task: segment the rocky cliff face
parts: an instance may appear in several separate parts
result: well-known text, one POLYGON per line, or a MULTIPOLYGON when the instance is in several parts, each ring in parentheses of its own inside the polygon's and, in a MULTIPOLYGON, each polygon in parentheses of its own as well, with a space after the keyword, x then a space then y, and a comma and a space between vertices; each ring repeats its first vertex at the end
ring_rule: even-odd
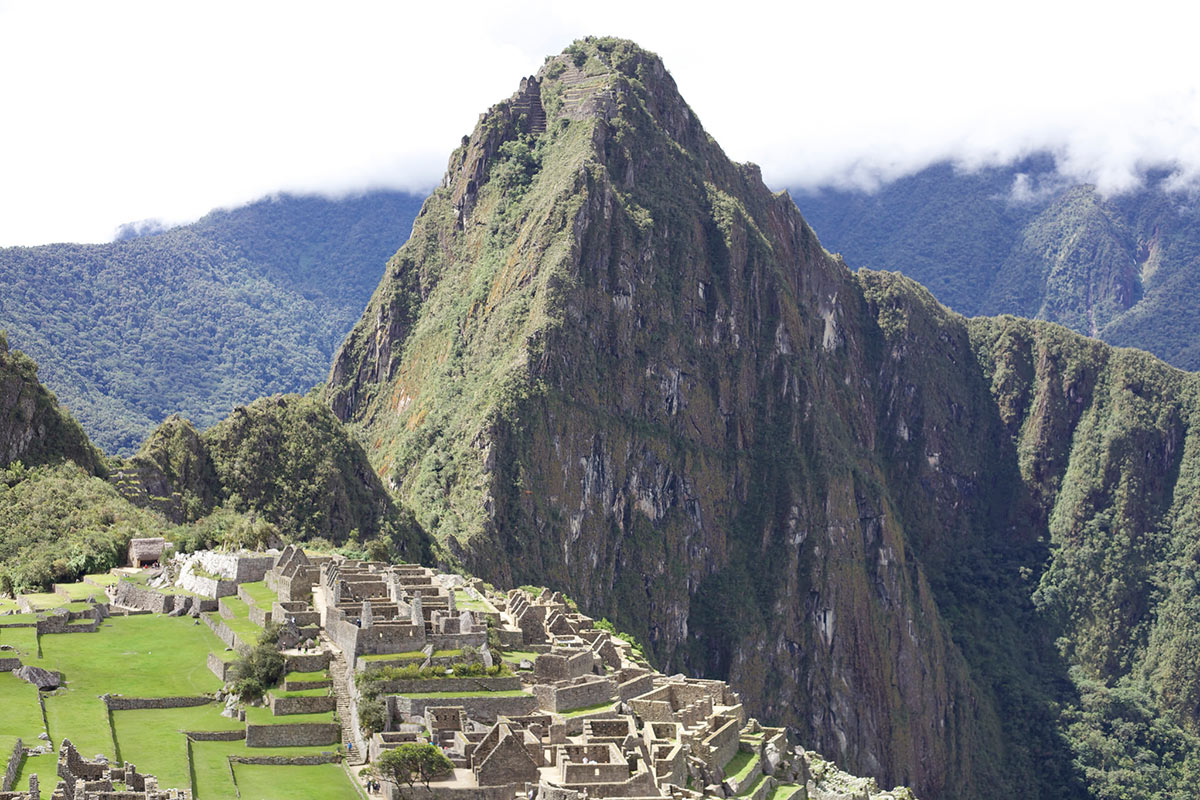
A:
POLYGON ((0 469, 17 460, 28 466, 72 460, 92 474, 104 474, 106 468, 101 454, 91 445, 82 429, 49 391, 38 380, 37 365, 23 353, 9 349, 6 337, 0 331, 0 469))
MULTIPOLYGON (((326 396, 337 414, 357 426, 379 473, 464 567, 499 584, 547 583, 572 595, 588 613, 609 616, 648 641, 658 664, 731 679, 757 716, 796 727, 802 740, 858 772, 913 786, 924 797, 1072 796, 1080 790, 1052 706, 1070 692, 1064 657, 1114 679, 1133 670, 1136 659, 1105 661, 1054 644, 1088 627, 1095 636, 1124 613, 1129 631, 1145 625, 1152 603, 1130 606, 1119 592, 1093 607, 1071 609, 1081 597, 1050 597, 1120 568, 1101 560, 1067 568, 1057 554, 1099 517, 1141 509, 1146 530, 1168 523, 1173 463, 1185 449, 1183 432, 1146 440, 1145 461, 1167 471, 1150 481, 1133 475, 1142 442, 1113 405, 1134 365, 1165 387, 1186 381, 1164 365, 1082 340, 1053 326, 1004 320, 966 323, 912 282, 888 273, 854 273, 822 248, 788 196, 769 192, 754 166, 732 164, 702 128, 657 57, 618 40, 584 40, 553 59, 512 98, 490 110, 460 148, 334 365, 326 396), (1094 461, 1094 450, 1119 446, 1126 462, 1094 461)), ((1160 413, 1184 426, 1182 411, 1160 413)))

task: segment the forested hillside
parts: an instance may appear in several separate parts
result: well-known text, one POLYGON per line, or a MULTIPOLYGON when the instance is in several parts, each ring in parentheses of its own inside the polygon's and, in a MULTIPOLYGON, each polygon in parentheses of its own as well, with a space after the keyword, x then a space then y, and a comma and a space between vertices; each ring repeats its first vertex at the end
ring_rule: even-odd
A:
POLYGON ((366 303, 389 256, 407 239, 421 199, 401 192, 376 192, 337 200, 283 195, 233 210, 216 211, 193 224, 150 235, 134 235, 103 245, 62 244, 0 249, 0 323, 13 343, 42 364, 41 379, 74 414, 94 441, 109 453, 131 453, 156 425, 173 413, 182 413, 203 428, 226 416, 234 406, 265 395, 308 390, 323 378, 334 351, 366 303))
POLYGON ((839 190, 796 193, 796 203, 821 236, 823 244, 857 266, 900 271, 922 283, 951 308, 968 315, 1006 313, 1052 321, 1112 343, 1146 350, 1183 369, 1200 370, 1200 306, 1191 301, 1200 293, 1200 207, 1191 193, 1171 189, 1166 173, 1150 173, 1145 188, 1106 197, 1091 186, 1074 184, 1058 174, 1051 156, 1038 156, 1004 167, 969 172, 942 163, 888 184, 875 193, 839 190))
MULTIPOLYGON (((966 321, 904 275, 851 268, 825 250, 788 195, 769 192, 755 166, 732 164, 685 103, 660 59, 628 42, 603 38, 578 41, 488 112, 450 159, 448 170, 335 361, 324 398, 357 430, 377 471, 454 558, 484 579, 513 584, 546 582, 637 635, 658 665, 731 680, 755 717, 793 726, 802 740, 887 784, 906 783, 927 799, 1187 797, 1198 777, 1200 604, 1195 603, 1200 394, 1197 379, 1141 352, 1115 348, 1049 323, 1006 317, 966 321)), ((1040 200, 1033 180, 1028 209, 1005 205, 1012 177, 976 175, 968 204, 939 199, 934 181, 879 241, 933 242, 939 217, 988 209, 999 252, 952 233, 928 264, 948 279, 957 258, 994 286, 1011 253, 1047 238, 1044 255, 1065 276, 1086 248, 1058 230, 1079 213, 1100 254, 1120 253, 1129 232, 1107 202, 1081 194, 1040 200)), ((1082 312, 1099 323, 1111 308, 1094 295, 1082 312)))

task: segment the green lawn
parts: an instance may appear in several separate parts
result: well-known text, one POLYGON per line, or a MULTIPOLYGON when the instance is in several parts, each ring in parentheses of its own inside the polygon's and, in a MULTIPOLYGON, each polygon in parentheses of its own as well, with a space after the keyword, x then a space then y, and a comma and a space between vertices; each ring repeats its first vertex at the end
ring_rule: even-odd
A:
POLYGON ((615 708, 617 701, 609 701, 602 703, 561 712, 562 716, 570 718, 581 716, 601 711, 607 711, 615 708))
POLYGON ((768 796, 768 800, 786 800, 798 792, 802 787, 796 784, 782 784, 775 787, 768 796))
POLYGON ((518 664, 522 660, 528 660, 532 662, 537 658, 538 654, 531 651, 509 651, 501 654, 502 660, 507 661, 513 664, 518 664))
POLYGON ((19 607, 16 600, 1 596, 0 597, 0 614, 4 614, 6 612, 16 612, 19 607))
MULTIPOLYGON (((16 649, 25 663, 29 663, 38 657, 38 635, 35 627, 0 627, 0 644, 10 645, 16 649)), ((14 620, 13 616, 0 617, 0 622, 14 620)), ((31 622, 36 618, 31 615, 20 615, 22 619, 29 616, 31 622)))
POLYGON ((218 612, 207 612, 216 619, 221 619, 233 632, 241 642, 250 647, 256 645, 263 629, 251 621, 248 616, 248 608, 245 603, 235 598, 223 598, 224 602, 234 615, 231 619, 223 617, 218 612))
MULTIPOLYGON (((243 742, 192 742, 192 764, 196 781, 196 795, 194 800, 229 800, 238 796, 233 784, 228 755, 265 757, 270 756, 298 756, 324 752, 334 752, 337 748, 333 746, 282 748, 247 748, 243 742)), ((243 800, 251 800, 252 796, 246 794, 243 787, 243 800)))
POLYGON ((246 712, 246 723, 256 725, 273 725, 311 723, 333 723, 334 712, 323 712, 307 714, 293 714, 278 716, 274 715, 268 707, 247 707, 246 712))
POLYGON ((183 731, 243 730, 244 726, 240 721, 221 716, 222 704, 213 703, 209 705, 184 708, 116 711, 111 715, 121 758, 158 777, 161 786, 187 788, 191 785, 183 731))
POLYGON ((39 787, 41 800, 50 800, 58 781, 57 772, 57 752, 51 752, 38 756, 26 757, 18 771, 13 786, 15 790, 28 789, 28 778, 30 774, 37 774, 39 779, 39 787))
POLYGON ((738 792, 736 796, 749 796, 755 793, 767 779, 766 774, 761 774, 751 783, 738 792))
POLYGON ((257 765, 237 763, 233 767, 242 800, 360 800, 360 795, 350 782, 350 778, 339 763, 307 766, 293 766, 257 765))
POLYGON ((258 582, 246 583, 241 584, 239 588, 245 590, 249 595, 256 606, 265 611, 270 611, 277 598, 277 593, 269 588, 263 580, 258 582))
MULTIPOLYGON (((0 738, 20 737, 27 747, 36 745, 38 741, 38 734, 46 732, 38 699, 38 691, 36 687, 8 672, 1 672, 0 677, 0 709, 4 709, 0 716, 0 738)), ((11 749, 0 750, 0 763, 5 763, 11 749)))
POLYGON ((95 574, 85 575, 83 581, 101 586, 115 585, 118 579, 113 573, 95 574))
POLYGON ((85 757, 90 758, 99 753, 115 758, 107 712, 99 696, 108 693, 137 697, 196 695, 215 692, 222 684, 206 666, 207 653, 224 647, 209 628, 188 618, 170 618, 160 614, 109 618, 97 633, 42 636, 43 657, 37 665, 63 672, 67 685, 67 691, 45 697, 50 734, 56 743, 63 738, 70 738, 85 757))
POLYGON ((310 672, 290 672, 285 675, 284 681, 300 682, 313 681, 330 680, 330 676, 328 670, 318 670, 310 672))
MULTIPOLYGON (((373 662, 378 661, 403 660, 416 659, 424 659, 424 653, 418 650, 401 653, 387 654, 376 654, 357 656, 358 660, 373 662)), ((435 650, 432 656, 434 658, 454 658, 462 655, 461 649, 435 650)))
POLYGON ((71 601, 67 598, 61 596, 52 592, 48 593, 39 593, 20 595, 34 609, 41 610, 60 607, 68 605, 71 601))
POLYGON ((71 601, 85 601, 93 597, 98 598, 98 602, 105 602, 107 598, 102 588, 95 585, 84 583, 73 583, 71 584, 55 584, 55 593, 58 594, 64 592, 71 601))
POLYGON ((755 764, 759 760, 757 754, 751 752, 739 750, 725 766, 724 771, 727 780, 734 781, 744 779, 750 772, 755 764))
POLYGON ((455 599, 457 608, 461 610, 478 611, 484 612, 495 611, 489 605, 473 598, 464 590, 459 589, 455 591, 455 599))

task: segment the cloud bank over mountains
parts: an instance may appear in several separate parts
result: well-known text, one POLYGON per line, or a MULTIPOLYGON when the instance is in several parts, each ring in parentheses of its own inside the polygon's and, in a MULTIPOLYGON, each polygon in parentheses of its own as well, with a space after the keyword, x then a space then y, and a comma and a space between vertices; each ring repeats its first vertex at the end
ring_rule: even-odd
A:
POLYGON ((517 80, 577 37, 592 34, 628 37, 659 53, 708 129, 735 159, 758 162, 774 187, 874 186, 947 158, 971 169, 1048 149, 1068 176, 1116 192, 1136 186, 1147 167, 1170 166, 1182 187, 1200 183, 1200 80, 1190 40, 1200 13, 1177 3, 1154 2, 1110 12, 1102 4, 1023 2, 976 6, 953 3, 784 4, 756 2, 686 7, 620 1, 589 8, 546 2, 503 4, 467 2, 416 9, 410 4, 363 2, 338 6, 305 2, 172 4, 127 2, 0 3, 0 99, 9 120, 0 130, 0 245, 107 240, 129 220, 191 221, 215 206, 237 205, 276 191, 348 193, 386 186, 424 192, 440 178, 448 154, 483 109, 514 91, 517 80))

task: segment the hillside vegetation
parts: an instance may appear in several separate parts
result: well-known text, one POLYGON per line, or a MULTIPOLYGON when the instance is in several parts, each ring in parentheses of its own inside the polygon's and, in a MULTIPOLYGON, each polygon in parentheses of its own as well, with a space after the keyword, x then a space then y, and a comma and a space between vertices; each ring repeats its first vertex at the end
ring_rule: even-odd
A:
POLYGON ((61 244, 0 249, 0 316, 12 342, 43 365, 42 379, 70 409, 96 443, 109 453, 132 453, 155 426, 172 413, 181 413, 205 428, 226 416, 235 406, 265 395, 308 390, 323 378, 334 351, 368 299, 386 260, 407 237, 421 200, 395 191, 335 200, 283 195, 229 211, 215 211, 194 224, 99 245, 61 244))
POLYGON ((1040 155, 1009 166, 968 172, 941 163, 887 185, 874 193, 834 190, 797 194, 797 203, 830 249, 841 252, 853 265, 904 272, 921 283, 951 308, 968 315, 1012 314, 1051 321, 1112 343, 1146 350, 1183 369, 1200 370, 1200 309, 1192 300, 1200 290, 1200 208, 1189 193, 1170 190, 1166 174, 1150 173, 1145 188, 1114 196, 1103 196, 1090 185, 1075 185, 1057 174, 1052 157, 1040 155))
MULTIPOLYGON (((459 149, 334 364, 324 398, 358 433, 376 470, 453 557, 477 575, 502 584, 545 583, 572 595, 586 613, 612 619, 645 643, 656 665, 732 680, 755 716, 795 727, 804 741, 886 784, 905 783, 927 798, 1177 797, 1195 783, 1198 674, 1188 669, 1200 616, 1193 595, 1200 448, 1197 380, 1143 353, 1113 348, 1055 325, 1007 317, 966 321, 902 275, 851 269, 824 250, 788 195, 770 193, 753 165, 733 165, 705 132, 657 57, 619 39, 577 41, 487 114, 459 149)), ((973 272, 993 285, 1014 248, 1036 250, 1065 282, 1083 251, 1054 244, 1077 215, 1102 255, 1125 253, 1119 214, 1082 191, 1023 233, 999 205, 987 222, 1005 248, 949 237, 930 265, 988 256, 973 272)), ((1046 305, 1104 325, 1124 284, 1105 278, 1086 304, 1046 305)), ((973 215, 927 187, 928 240, 941 214, 973 215)), ((971 189, 978 207, 1012 182, 983 174, 971 189)), ((1023 227, 1053 204, 1023 210, 1023 227)))

